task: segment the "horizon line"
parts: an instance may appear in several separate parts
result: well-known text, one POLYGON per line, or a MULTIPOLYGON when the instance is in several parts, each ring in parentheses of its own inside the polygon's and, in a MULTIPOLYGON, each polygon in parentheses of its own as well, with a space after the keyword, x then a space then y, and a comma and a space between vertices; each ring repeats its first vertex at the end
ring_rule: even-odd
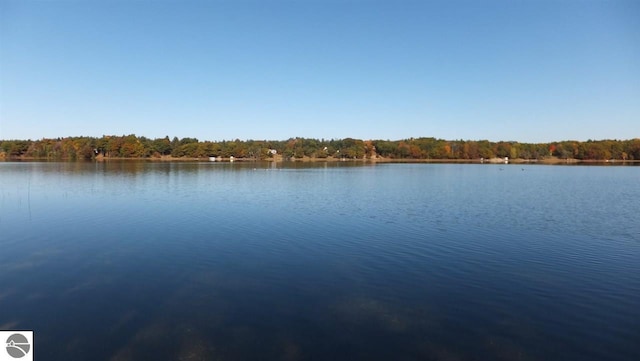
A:
POLYGON ((127 134, 103 134, 102 136, 82 135, 60 136, 55 137, 21 138, 0 138, 0 142, 7 141, 33 141, 52 140, 72 138, 93 138, 98 139, 108 137, 119 137, 134 136, 138 138, 144 137, 151 140, 168 138, 171 140, 175 138, 179 140, 187 138, 195 139, 199 142, 218 142, 241 141, 245 142, 250 141, 272 141, 277 142, 286 141, 294 139, 310 139, 322 141, 332 141, 350 139, 365 141, 389 141, 393 142, 418 139, 427 139, 429 138, 437 140, 451 142, 467 141, 478 142, 486 141, 496 143, 504 142, 506 143, 539 144, 565 142, 588 142, 611 141, 630 141, 640 139, 640 137, 632 137, 624 139, 612 138, 591 138, 586 140, 572 139, 566 139, 538 142, 510 140, 472 139, 453 139, 441 138, 434 136, 416 136, 396 139, 384 138, 366 138, 350 137, 322 138, 299 136, 293 136, 281 139, 253 138, 246 138, 242 139, 238 137, 229 139, 201 139, 197 137, 189 136, 182 137, 166 135, 162 137, 150 137, 133 133, 127 134))

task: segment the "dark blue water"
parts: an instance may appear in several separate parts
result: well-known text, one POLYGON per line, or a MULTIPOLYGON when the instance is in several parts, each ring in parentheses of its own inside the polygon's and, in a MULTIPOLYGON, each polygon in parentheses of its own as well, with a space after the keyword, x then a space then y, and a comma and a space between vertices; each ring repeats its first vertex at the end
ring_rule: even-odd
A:
POLYGON ((401 164, 358 165, 347 163, 301 165, 113 162, 109 163, 0 163, 0 329, 34 329, 37 360, 631 360, 640 360, 640 167, 401 164))

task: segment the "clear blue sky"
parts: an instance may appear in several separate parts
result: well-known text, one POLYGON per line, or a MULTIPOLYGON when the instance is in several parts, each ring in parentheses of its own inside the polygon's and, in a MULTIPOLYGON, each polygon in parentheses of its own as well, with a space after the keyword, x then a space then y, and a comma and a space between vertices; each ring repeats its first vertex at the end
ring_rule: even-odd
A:
POLYGON ((472 1, 294 1, 12 1, 0 0, 0 139, 16 139, 133 133, 150 137, 196 137, 201 140, 244 139, 286 139, 290 137, 388 139, 428 136, 447 139, 480 139, 537 142, 571 139, 627 139, 640 137, 640 1, 520 1, 516 0, 472 1))

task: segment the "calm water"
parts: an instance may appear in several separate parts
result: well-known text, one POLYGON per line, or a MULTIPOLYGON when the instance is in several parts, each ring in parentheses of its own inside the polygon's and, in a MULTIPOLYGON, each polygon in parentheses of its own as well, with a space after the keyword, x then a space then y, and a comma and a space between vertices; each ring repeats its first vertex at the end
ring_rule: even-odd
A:
POLYGON ((640 167, 400 164, 358 165, 346 163, 287 166, 253 163, 249 164, 116 162, 112 163, 0 163, 0 329, 35 329, 36 360, 640 360, 640 167))

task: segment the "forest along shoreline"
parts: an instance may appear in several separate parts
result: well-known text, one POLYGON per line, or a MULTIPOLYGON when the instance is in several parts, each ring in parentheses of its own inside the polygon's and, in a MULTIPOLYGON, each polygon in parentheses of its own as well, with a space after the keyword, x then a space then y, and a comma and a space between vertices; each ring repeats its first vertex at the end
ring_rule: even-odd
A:
POLYGON ((118 136, 88 137, 73 137, 33 140, 0 140, 0 160, 88 160, 103 161, 120 159, 160 161, 285 161, 320 162, 347 161, 457 163, 538 163, 552 164, 595 163, 634 163, 640 161, 640 138, 625 140, 614 140, 562 141, 547 143, 522 143, 514 141, 462 140, 447 140, 432 138, 411 138, 400 140, 363 140, 351 138, 333 139, 291 138, 283 141, 263 140, 201 141, 195 138, 159 138, 153 139, 131 135, 118 136))

